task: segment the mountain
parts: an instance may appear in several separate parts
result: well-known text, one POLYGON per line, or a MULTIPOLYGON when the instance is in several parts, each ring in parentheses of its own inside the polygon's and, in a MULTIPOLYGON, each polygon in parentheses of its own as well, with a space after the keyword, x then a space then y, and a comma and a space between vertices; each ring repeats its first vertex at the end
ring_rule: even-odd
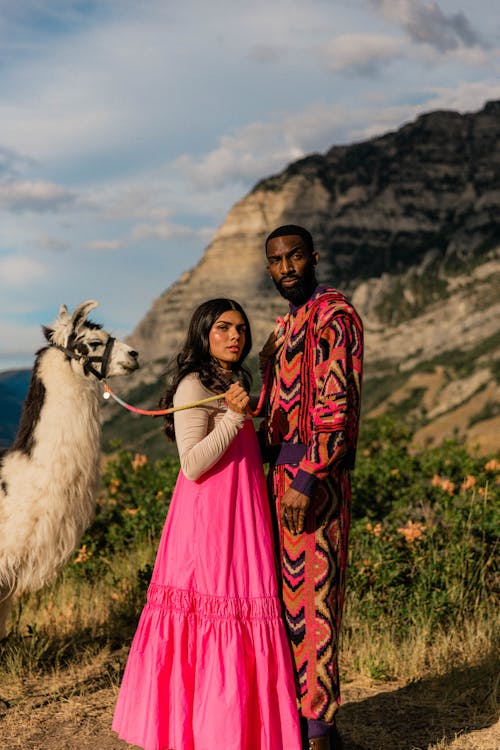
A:
POLYGON ((0 449, 9 447, 15 437, 24 399, 28 390, 31 374, 31 369, 20 369, 16 370, 0 372, 0 449))
MULTIPOLYGON (((483 452, 500 450, 500 101, 491 101, 475 114, 436 110, 383 136, 350 145, 334 146, 324 154, 312 154, 289 165, 284 171, 260 181, 228 214, 197 265, 158 297, 128 339, 146 364, 132 380, 120 384, 121 393, 153 409, 163 386, 164 365, 183 339, 192 309, 209 297, 230 296, 241 302, 249 315, 254 331, 254 352, 258 352, 277 314, 282 314, 287 306, 275 291, 266 273, 263 241, 274 227, 291 222, 308 227, 320 252, 319 279, 348 293, 364 318, 366 335, 364 415, 394 412, 415 426, 417 442, 431 443, 451 434, 462 437, 483 452)), ((149 446, 157 440, 158 425, 136 420, 109 408, 105 435, 126 431, 131 444, 149 446)))

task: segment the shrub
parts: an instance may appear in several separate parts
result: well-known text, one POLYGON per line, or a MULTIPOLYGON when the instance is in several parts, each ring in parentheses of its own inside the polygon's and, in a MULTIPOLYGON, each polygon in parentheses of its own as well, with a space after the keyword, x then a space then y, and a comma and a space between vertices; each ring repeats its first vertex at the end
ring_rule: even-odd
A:
POLYGON ((354 507, 351 540, 348 594, 355 617, 384 629, 390 619, 392 630, 400 636, 413 625, 425 626, 429 629, 460 624, 480 611, 493 610, 498 596, 498 571, 495 555, 498 546, 497 531, 500 519, 500 461, 470 456, 462 445, 449 441, 437 448, 411 452, 411 436, 406 429, 386 418, 366 425, 353 482, 354 507))
POLYGON ((163 527, 179 468, 178 460, 170 458, 150 462, 146 455, 119 449, 113 458, 108 461, 102 475, 101 487, 94 521, 81 540, 81 546, 72 562, 72 572, 78 576, 92 576, 109 566, 109 559, 114 555, 143 544, 156 546, 163 527))

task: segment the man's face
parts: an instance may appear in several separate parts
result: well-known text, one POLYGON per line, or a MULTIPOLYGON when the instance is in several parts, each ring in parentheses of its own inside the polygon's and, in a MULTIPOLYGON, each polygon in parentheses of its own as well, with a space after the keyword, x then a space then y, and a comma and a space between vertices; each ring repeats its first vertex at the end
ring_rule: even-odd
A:
POLYGON ((300 234, 276 237, 269 241, 267 247, 267 269, 276 287, 281 295, 295 305, 303 304, 310 296, 316 285, 315 266, 319 257, 317 252, 311 253, 300 234))

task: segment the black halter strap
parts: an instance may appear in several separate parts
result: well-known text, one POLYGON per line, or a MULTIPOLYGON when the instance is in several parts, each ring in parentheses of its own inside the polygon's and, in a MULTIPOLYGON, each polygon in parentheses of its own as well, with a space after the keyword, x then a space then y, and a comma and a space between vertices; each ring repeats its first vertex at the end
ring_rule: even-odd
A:
POLYGON ((102 380, 106 378, 107 374, 108 365, 115 339, 110 336, 106 342, 105 349, 103 356, 90 356, 82 354, 61 345, 53 343, 51 345, 64 353, 70 358, 83 363, 83 370, 86 375, 90 373, 94 375, 98 380, 102 380), (91 363, 100 363, 101 365, 100 371, 91 363))

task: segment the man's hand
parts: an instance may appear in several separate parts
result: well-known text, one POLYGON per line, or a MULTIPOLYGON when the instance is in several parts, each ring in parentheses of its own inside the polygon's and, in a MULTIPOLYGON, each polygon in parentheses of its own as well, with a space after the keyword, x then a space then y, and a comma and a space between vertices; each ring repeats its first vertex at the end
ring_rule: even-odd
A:
POLYGON ((284 343, 286 327, 290 317, 290 313, 287 313, 284 318, 278 321, 274 329, 269 336, 259 354, 259 368, 263 371, 266 367, 268 361, 276 356, 279 352, 284 343))
POLYGON ((293 534, 298 534, 304 532, 306 514, 310 503, 310 498, 302 493, 289 487, 281 499, 280 510, 281 524, 293 534))

